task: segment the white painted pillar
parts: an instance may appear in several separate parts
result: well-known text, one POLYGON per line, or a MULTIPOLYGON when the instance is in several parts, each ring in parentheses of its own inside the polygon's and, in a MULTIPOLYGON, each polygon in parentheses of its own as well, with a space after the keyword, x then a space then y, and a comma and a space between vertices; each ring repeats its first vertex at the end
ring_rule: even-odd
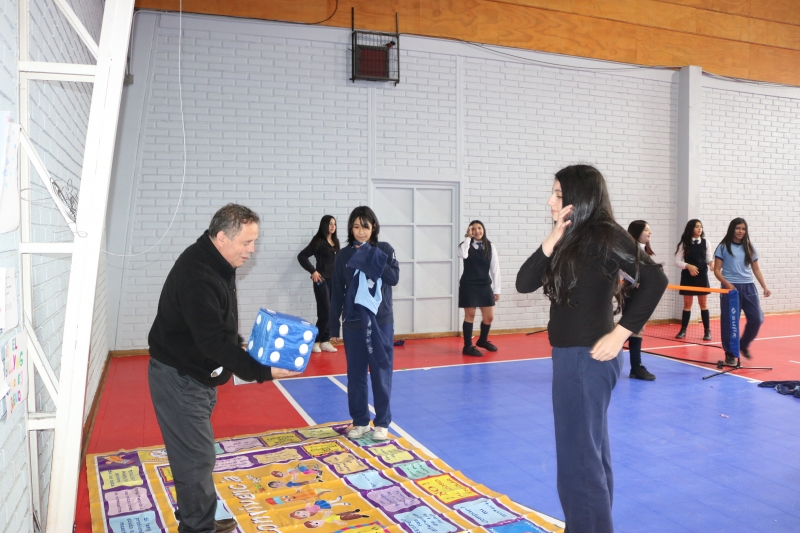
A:
POLYGON ((54 440, 52 476, 45 533, 72 533, 73 529, 81 455, 81 444, 91 333, 100 254, 102 249, 111 170, 123 82, 134 4, 134 0, 106 0, 104 11, 95 80, 92 96, 80 184, 80 194, 67 300, 54 440))
POLYGON ((702 142, 702 101, 703 97, 702 80, 702 68, 697 66, 687 66, 680 69, 679 77, 678 104, 677 163, 677 180, 676 243, 689 219, 700 217, 701 156, 702 142))

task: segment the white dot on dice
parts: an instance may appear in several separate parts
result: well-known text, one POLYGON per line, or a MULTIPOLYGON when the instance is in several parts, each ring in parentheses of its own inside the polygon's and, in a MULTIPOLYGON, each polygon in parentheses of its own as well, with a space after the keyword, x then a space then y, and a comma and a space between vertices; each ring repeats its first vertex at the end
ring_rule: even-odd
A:
POLYGON ((280 353, 276 351, 275 351, 270 354, 270 361, 274 363, 279 361, 280 357, 280 353))
POLYGON ((250 341, 248 345, 248 350, 252 349, 253 347, 253 340, 250 340, 250 341))
POLYGON ((258 315, 256 321, 257 324, 260 324, 262 320, 262 319, 261 315, 258 315))
POLYGON ((298 369, 299 368, 303 365, 304 361, 305 360, 301 357, 297 357, 295 361, 295 365, 298 369))
POLYGON ((265 348, 261 347, 258 352, 258 357, 262 357, 264 350, 264 349, 265 348))
POLYGON ((276 338, 274 342, 275 348, 279 349, 283 348, 284 344, 284 340, 281 338, 276 338))
POLYGON ((310 331, 306 331, 303 336, 303 337, 306 342, 310 342, 313 336, 313 333, 310 331))
POLYGON ((284 324, 279 327, 279 331, 280 335, 284 336, 288 333, 289 329, 287 325, 284 324))
POLYGON ((270 331, 271 329, 272 324, 271 320, 269 321, 268 322, 267 327, 267 331, 270 331))
POLYGON ((299 351, 301 355, 306 355, 308 352, 308 346, 305 344, 303 344, 299 346, 299 351))

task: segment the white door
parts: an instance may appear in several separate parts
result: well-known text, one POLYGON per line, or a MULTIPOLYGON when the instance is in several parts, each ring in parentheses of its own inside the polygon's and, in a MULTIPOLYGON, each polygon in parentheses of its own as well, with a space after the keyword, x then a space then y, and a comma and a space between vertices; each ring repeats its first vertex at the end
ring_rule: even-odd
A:
POLYGON ((446 332, 454 331, 454 323, 457 310, 457 239, 455 223, 457 219, 457 185, 453 183, 425 183, 401 181, 383 181, 373 180, 373 207, 380 224, 380 240, 388 242, 394 247, 400 267, 400 282, 393 292, 395 332, 399 334, 407 333, 446 332))

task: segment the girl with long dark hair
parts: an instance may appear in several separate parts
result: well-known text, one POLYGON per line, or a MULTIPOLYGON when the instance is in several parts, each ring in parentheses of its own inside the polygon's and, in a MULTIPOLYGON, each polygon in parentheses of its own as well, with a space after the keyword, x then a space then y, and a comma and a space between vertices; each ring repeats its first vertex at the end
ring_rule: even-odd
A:
POLYGON ((499 259, 496 248, 487 238, 484 224, 478 220, 473 220, 469 225, 464 241, 459 245, 458 256, 463 259, 464 269, 459 284, 459 307, 464 309, 465 316, 462 328, 464 337, 463 355, 476 356, 484 355, 472 343, 472 335, 476 308, 480 308, 482 317, 480 338, 475 344, 491 352, 497 352, 497 347, 487 339, 494 315, 494 307, 500 296, 500 272, 499 259))
MULTIPOLYGON (((642 330, 634 333, 629 337, 628 342, 631 369, 629 375, 632 378, 648 381, 654 381, 657 377, 648 371, 641 361, 642 336, 644 331, 644 327, 642 330)), ((652 232, 648 223, 643 220, 635 220, 630 223, 627 230, 630 235, 634 238, 642 251, 649 257, 655 255, 651 247, 650 243, 652 232)))
POLYGON ((332 284, 332 298, 330 328, 333 337, 338 339, 341 318, 347 365, 349 411, 353 421, 347 436, 352 439, 364 437, 370 430, 370 419, 367 376, 370 376, 375 407, 374 429, 371 433, 372 440, 381 441, 388 439, 388 428, 391 422, 390 402, 393 366, 393 319, 392 288, 399 282, 399 267, 394 250, 390 244, 378 240, 380 225, 374 212, 368 206, 359 206, 351 212, 348 222, 348 246, 342 249, 335 262, 332 284))
POLYGON ((331 281, 335 258, 340 249, 339 241, 336 233, 337 227, 335 218, 330 215, 326 215, 321 218, 318 230, 307 247, 300 252, 297 257, 301 266, 310 273, 317 307, 317 323, 318 333, 312 348, 312 352, 337 352, 336 348, 330 342, 331 337, 328 325, 331 295, 331 281), (312 265, 309 259, 311 256, 315 257, 316 266, 312 265))
MULTIPOLYGON (((706 241, 702 222, 697 219, 688 220, 675 252, 675 265, 682 269, 680 282, 680 286, 699 287, 710 287, 708 276, 709 268, 713 267, 713 255, 711 246, 706 241)), ((692 298, 696 295, 701 311, 701 316, 704 327, 704 341, 711 341, 710 318, 707 303, 708 292, 680 289, 679 294, 683 296, 684 303, 681 324, 681 328, 675 338, 681 339, 686 337, 687 329, 691 318, 692 298)))
MULTIPOLYGON (((763 289, 764 297, 770 297, 772 293, 765 282, 758 263, 759 255, 750 240, 747 222, 739 216, 730 222, 725 236, 715 250, 714 273, 724 289, 734 289, 738 291, 741 308, 747 320, 745 328, 740 338, 740 353, 747 359, 751 358, 749 347, 757 335, 764 318, 754 280, 756 278, 763 289)), ((730 350, 730 329, 722 328, 722 343, 726 358, 726 365, 737 366, 737 355, 730 350)), ((731 320, 728 302, 729 294, 721 294, 721 320, 725 322, 731 320)))
POLYGON ((569 533, 614 531, 611 510, 613 495, 613 475, 610 455, 607 413, 612 391, 620 375, 622 346, 631 333, 642 329, 659 302, 668 282, 663 270, 642 253, 633 238, 615 222, 604 178, 595 167, 575 164, 556 173, 549 202, 554 223, 551 233, 517 273, 516 288, 520 293, 530 293, 542 287, 551 302, 548 332, 552 350, 553 378, 552 388, 557 458, 557 486, 569 533), (637 284, 637 294, 625 307, 618 324, 614 324, 612 299, 616 298, 618 305, 637 284), (620 270, 633 280, 634 284, 619 284, 620 270))

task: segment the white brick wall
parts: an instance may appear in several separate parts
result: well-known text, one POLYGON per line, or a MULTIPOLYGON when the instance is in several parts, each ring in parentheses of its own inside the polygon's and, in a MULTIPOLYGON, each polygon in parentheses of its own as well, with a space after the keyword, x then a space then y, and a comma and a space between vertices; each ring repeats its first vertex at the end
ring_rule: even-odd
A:
POLYGON ((667 260, 675 214, 674 202, 664 202, 664 198, 675 198, 675 147, 676 87, 673 83, 494 60, 466 59, 465 64, 465 111, 466 163, 461 236, 470 220, 479 219, 486 225, 487 235, 498 248, 504 283, 500 306, 496 311, 495 328, 521 328, 546 325, 549 314, 549 301, 539 292, 532 295, 520 295, 514 290, 514 283, 519 266, 532 254, 551 229, 550 211, 546 204, 555 172, 569 164, 584 162, 596 165, 607 179, 617 220, 624 228, 633 219, 647 219, 653 231, 653 247, 659 261, 667 260))
MULTIPOLYGON (((545 206, 554 172, 573 162, 595 163, 607 177, 618 221, 625 227, 632 219, 648 219, 653 230, 653 248, 673 282, 680 276, 672 265, 676 208, 677 75, 662 71, 629 69, 612 72, 607 64, 547 56, 546 63, 497 55, 469 45, 404 36, 401 43, 401 84, 352 83, 348 79, 347 31, 185 15, 183 87, 187 129, 188 163, 184 204, 171 231, 153 252, 129 260, 122 281, 119 320, 112 349, 144 348, 163 281, 178 254, 202 232, 215 209, 229 200, 252 206, 265 218, 254 261, 240 272, 241 330, 247 332, 256 307, 266 304, 312 318, 315 304, 306 274, 296 263, 295 254, 307 243, 323 213, 338 217, 343 241, 346 213, 367 199, 370 178, 440 180, 461 183, 460 225, 476 217, 484 221, 503 261, 503 296, 496 312, 495 328, 526 328, 546 325, 547 303, 542 295, 517 295, 513 287, 517 269, 550 230, 549 210, 545 206)), ((181 144, 176 81, 176 15, 143 13, 140 17, 155 17, 156 46, 150 71, 135 74, 148 88, 138 156, 139 166, 133 185, 133 216, 122 215, 132 237, 127 241, 133 254, 149 249, 164 233, 174 211, 181 179, 181 144)), ((761 122, 765 110, 755 107, 752 121, 761 122)), ((791 170, 793 153, 778 152, 791 170)), ((121 247, 124 239, 115 234, 113 244, 121 247)), ((134 40, 134 54, 143 46, 134 40)), ((765 159, 752 163, 763 169, 765 159)))
MULTIPOLYGON (((30 82, 30 137, 52 175, 78 187, 92 87, 87 84, 52 82, 30 82)), ((33 325, 57 376, 60 371, 61 344, 70 262, 67 256, 33 256, 33 325)), ((9 420, 0 421, 0 442, 1 482, 6 496, 0 509, 0 530, 18 532, 31 531, 29 480, 24 412, 20 411, 9 420)), ((53 3, 48 0, 30 0, 30 60, 76 63, 95 63, 93 59, 53 3)), ((15 0, 0 3, 0 109, 11 109, 18 118, 17 45, 17 6, 15 0)), ((37 174, 33 170, 31 190, 22 193, 31 203, 32 235, 35 241, 72 241, 72 236, 55 208, 37 174)), ((107 356, 104 259, 101 259, 93 334, 87 407, 93 399, 102 366, 107 356)), ((103 4, 102 0, 72 0, 71 5, 94 38, 99 40, 103 4)), ((42 505, 46 510, 52 457, 52 431, 38 434, 42 505)), ((3 266, 14 266, 19 269, 18 232, 0 235, 0 261, 3 266)), ((29 394, 35 394, 39 410, 51 410, 55 408, 41 382, 38 378, 29 394)), ((5 343, 9 335, 3 334, 0 341, 5 343)))
MULTIPOLYGON (((17 410, 13 415, 6 413, 4 405, 0 410, 3 414, 0 418, 0 484, 3 488, 3 496, 0 500, 0 532, 29 532, 30 512, 29 508, 30 486, 28 475, 27 442, 25 414, 24 409, 17 410)), ((15 0, 0 2, 0 110, 12 111, 13 120, 18 120, 18 102, 17 61, 18 55, 17 32, 17 4, 15 0)), ((20 269, 18 249, 19 231, 15 231, 8 233, 0 234, 0 267, 20 269)), ((4 346, 12 337, 20 332, 20 327, 0 333, 0 345, 4 346)))
POLYGON ((455 56, 401 50, 402 83, 396 86, 392 84, 381 84, 376 87, 376 161, 378 175, 384 172, 404 174, 410 176, 417 174, 456 174, 457 149, 456 142, 457 131, 456 96, 456 60, 455 56))
POLYGON ((761 299, 762 308, 767 312, 799 309, 800 290, 800 247, 794 231, 800 226, 800 131, 797 127, 797 118, 800 114, 800 99, 713 88, 707 88, 704 95, 703 116, 703 179, 701 193, 704 223, 709 240, 715 244, 720 243, 732 218, 743 217, 748 223, 751 240, 758 250, 760 268, 774 296, 761 299))
MULTIPOLYGON (((541 295, 523 296, 513 290, 517 268, 550 230, 546 203, 553 173, 566 164, 585 160, 598 165, 608 178, 620 222, 642 217, 653 225, 655 252, 667 259, 675 209, 662 199, 675 197, 675 140, 677 89, 668 77, 631 77, 475 57, 470 48, 462 45, 463 177, 458 176, 459 99, 457 54, 429 52, 401 46, 401 84, 354 84, 347 79, 347 38, 322 37, 319 29, 302 28, 306 41, 283 37, 278 24, 225 21, 208 17, 184 17, 183 84, 189 158, 183 207, 171 231, 155 250, 127 261, 114 349, 144 348, 162 284, 177 255, 203 231, 215 209, 227 201, 239 201, 257 210, 264 218, 255 260, 239 273, 241 329, 246 332, 256 308, 266 304, 312 318, 316 309, 306 274, 296 263, 295 254, 307 243, 323 213, 335 214, 343 228, 349 209, 367 200, 369 152, 367 87, 374 87, 374 177, 437 178, 462 182, 462 224, 473 218, 482 219, 502 258, 504 286, 495 328, 521 328, 545 325, 547 304, 541 295)), ((175 210, 182 172, 179 103, 177 96, 176 15, 139 15, 159 17, 152 73, 141 82, 149 83, 145 122, 130 230, 131 253, 144 252, 162 236, 175 210)))
POLYGON ((0 110, 13 110, 16 117, 18 95, 17 68, 18 47, 16 38, 17 32, 17 7, 16 0, 4 0, 0 5, 0 110))
MULTIPOLYGON (((341 73, 346 70, 346 45, 321 46, 311 41, 214 31, 211 23, 206 31, 187 29, 183 43, 183 90, 188 160, 183 203, 171 231, 153 251, 127 260, 115 350, 147 346, 146 337, 153 319, 162 283, 178 255, 204 232, 214 212, 227 202, 238 202, 255 209, 263 219, 255 257, 238 273, 240 312, 244 331, 260 306, 267 305, 306 316, 314 316, 315 308, 307 273, 296 263, 296 255, 307 243, 325 212, 344 219, 353 205, 366 199, 367 92, 363 85, 350 83, 341 73)), ((134 223, 131 233, 132 255, 146 251, 160 239, 170 222, 178 199, 182 175, 182 143, 177 81, 177 17, 163 16, 157 30, 152 81, 135 77, 136 83, 151 83, 135 197, 134 223)))

